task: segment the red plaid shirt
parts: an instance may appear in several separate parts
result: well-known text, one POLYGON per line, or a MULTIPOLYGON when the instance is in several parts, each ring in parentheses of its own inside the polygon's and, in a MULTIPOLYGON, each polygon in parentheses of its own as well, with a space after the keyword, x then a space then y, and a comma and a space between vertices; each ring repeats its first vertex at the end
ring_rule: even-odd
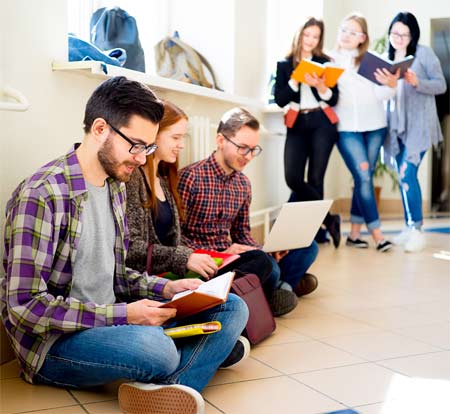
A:
POLYGON ((257 242, 250 236, 249 210, 251 199, 251 185, 249 180, 242 172, 237 172, 227 175, 213 155, 208 158, 185 167, 180 172, 180 179, 178 189, 186 209, 186 217, 182 224, 183 242, 193 248, 202 248, 219 251, 226 250, 233 242, 246 245, 259 246, 257 242))

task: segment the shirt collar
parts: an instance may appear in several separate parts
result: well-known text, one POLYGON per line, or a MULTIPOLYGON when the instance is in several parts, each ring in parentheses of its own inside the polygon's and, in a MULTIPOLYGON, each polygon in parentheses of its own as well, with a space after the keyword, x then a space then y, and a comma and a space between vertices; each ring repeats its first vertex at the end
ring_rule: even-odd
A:
POLYGON ((223 169, 217 161, 215 157, 216 150, 210 156, 208 159, 209 164, 210 164, 212 169, 216 176, 220 178, 225 181, 232 178, 236 173, 236 171, 234 171, 230 174, 226 174, 225 170, 223 169))

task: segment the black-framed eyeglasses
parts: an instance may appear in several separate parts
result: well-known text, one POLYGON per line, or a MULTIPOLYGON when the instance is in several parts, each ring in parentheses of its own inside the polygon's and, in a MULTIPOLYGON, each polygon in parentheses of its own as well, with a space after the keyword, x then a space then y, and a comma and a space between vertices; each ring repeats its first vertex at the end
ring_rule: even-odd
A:
POLYGON ((146 156, 150 155, 155 152, 155 151, 158 147, 156 143, 151 144, 147 146, 147 145, 140 143, 136 143, 134 142, 123 133, 108 122, 107 122, 111 129, 129 143, 131 146, 129 150, 130 153, 136 155, 142 153, 144 151, 146 156))
POLYGON ((389 33, 390 37, 394 38, 395 39, 407 40, 411 38, 411 35, 408 33, 400 34, 402 33, 394 32, 394 31, 389 33))
POLYGON ((241 155, 245 156, 249 154, 250 152, 252 155, 252 157, 256 157, 261 154, 262 150, 262 148, 258 145, 252 148, 247 146, 237 144, 232 140, 226 136, 222 133, 220 134, 228 141, 233 144, 237 148, 237 152, 241 155))

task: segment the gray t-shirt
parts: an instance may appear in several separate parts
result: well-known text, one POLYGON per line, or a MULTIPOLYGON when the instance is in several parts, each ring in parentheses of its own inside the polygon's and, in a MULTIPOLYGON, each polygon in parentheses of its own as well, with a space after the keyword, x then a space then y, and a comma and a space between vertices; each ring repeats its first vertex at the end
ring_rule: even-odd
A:
POLYGON ((114 256, 115 228, 109 190, 109 185, 105 182, 104 187, 95 187, 87 182, 88 198, 82 214, 82 226, 81 235, 73 269, 72 284, 70 296, 84 302, 92 302, 100 305, 115 303, 114 284, 115 260, 114 256))

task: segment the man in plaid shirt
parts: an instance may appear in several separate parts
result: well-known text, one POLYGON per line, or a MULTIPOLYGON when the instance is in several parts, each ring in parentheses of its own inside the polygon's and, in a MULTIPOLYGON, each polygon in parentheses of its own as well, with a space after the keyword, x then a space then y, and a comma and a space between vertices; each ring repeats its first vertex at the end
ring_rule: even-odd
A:
MULTIPOLYGON (((185 243, 194 248, 202 248, 244 255, 261 247, 252 237, 250 233, 249 211, 251 200, 251 187, 249 179, 241 172, 250 161, 261 153, 262 149, 259 145, 259 123, 255 117, 242 108, 234 108, 224 114, 219 124, 216 138, 217 150, 206 159, 190 165, 181 170, 178 190, 186 209, 186 216, 182 228, 185 243)), ((314 241, 309 247, 274 253, 267 256, 273 261, 273 270, 267 281, 272 284, 273 292, 287 291, 300 297, 311 292, 317 287, 317 278, 306 272, 318 254, 318 246, 314 241)))
POLYGON ((123 378, 141 382, 121 384, 118 401, 125 412, 134 413, 151 406, 156 410, 171 407, 172 413, 203 412, 204 403, 200 392, 232 350, 248 319, 248 309, 241 299, 231 293, 225 304, 180 321, 181 325, 218 319, 222 324, 222 330, 215 334, 177 344, 163 333, 162 325, 175 316, 177 310, 159 307, 161 301, 171 298, 175 293, 198 287, 201 282, 195 279, 169 280, 139 273, 124 266, 129 234, 125 217, 125 182, 156 148, 154 141, 163 112, 163 105, 147 86, 120 76, 106 81, 97 88, 87 103, 84 122, 85 138, 66 154, 42 167, 18 186, 6 206, 5 249, 3 260, 4 276, 1 281, 0 306, 3 322, 22 369, 22 374, 28 382, 79 388, 100 385, 123 378))

